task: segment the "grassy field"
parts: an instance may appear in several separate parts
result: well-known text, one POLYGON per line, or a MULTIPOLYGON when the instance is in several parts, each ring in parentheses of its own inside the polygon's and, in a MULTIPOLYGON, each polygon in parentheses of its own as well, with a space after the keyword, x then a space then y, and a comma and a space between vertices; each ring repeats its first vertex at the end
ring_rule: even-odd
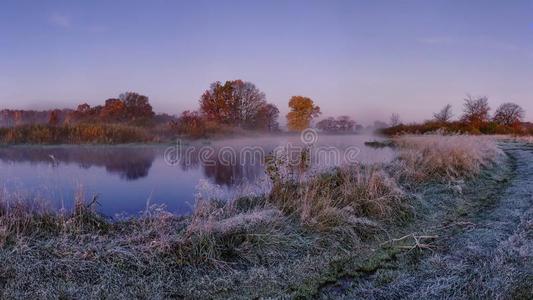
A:
POLYGON ((226 202, 208 197, 199 198, 194 213, 188 217, 177 217, 157 207, 150 208, 140 218, 109 222, 95 213, 93 201, 79 193, 75 210, 67 213, 57 213, 42 207, 31 206, 14 198, 0 200, 0 262, 0 292, 3 298, 182 298, 312 297, 319 294, 322 288, 345 277, 374 271, 400 252, 426 249, 417 242, 405 244, 406 240, 393 240, 398 236, 425 222, 441 220, 447 212, 458 210, 469 198, 463 195, 484 172, 492 172, 505 165, 507 158, 492 138, 477 136, 404 136, 393 139, 399 155, 392 163, 368 166, 356 165, 339 168, 305 179, 284 177, 281 163, 270 169, 273 187, 271 193, 257 197, 240 197, 226 202), (447 201, 436 201, 436 189, 447 201))

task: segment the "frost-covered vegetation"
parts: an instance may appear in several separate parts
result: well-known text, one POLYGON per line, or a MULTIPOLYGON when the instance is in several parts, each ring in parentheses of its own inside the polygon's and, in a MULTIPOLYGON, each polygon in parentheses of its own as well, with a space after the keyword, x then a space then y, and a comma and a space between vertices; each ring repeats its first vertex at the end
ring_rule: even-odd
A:
POLYGON ((97 199, 87 199, 80 193, 73 212, 54 212, 43 207, 30 206, 21 199, 6 197, 0 200, 0 261, 0 288, 3 297, 12 298, 55 297, 78 298, 100 297, 127 298, 155 298, 190 297, 211 298, 272 296, 309 297, 316 294, 320 286, 354 270, 372 270, 381 262, 379 244, 399 229, 417 222, 419 200, 414 199, 431 184, 443 184, 452 188, 477 175, 504 157, 493 140, 484 137, 454 136, 404 136, 394 140, 400 155, 390 164, 366 166, 360 165, 341 167, 309 177, 286 176, 283 163, 274 159, 268 169, 273 189, 265 195, 245 195, 226 201, 207 195, 199 196, 194 214, 187 217, 177 217, 157 207, 149 208, 141 217, 111 222, 99 216, 94 209, 97 199))

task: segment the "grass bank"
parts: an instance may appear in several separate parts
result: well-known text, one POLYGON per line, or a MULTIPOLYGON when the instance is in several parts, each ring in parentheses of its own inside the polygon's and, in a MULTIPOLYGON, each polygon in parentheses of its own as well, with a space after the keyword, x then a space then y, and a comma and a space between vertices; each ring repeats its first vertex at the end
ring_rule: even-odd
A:
POLYGON ((24 125, 13 127, 0 127, 0 145, 25 145, 29 144, 46 145, 71 144, 75 145, 84 144, 119 144, 142 143, 157 143, 174 142, 177 138, 187 141, 194 141, 202 139, 212 140, 233 138, 240 137, 255 137, 268 135, 293 134, 293 133, 270 132, 249 130, 240 128, 214 124, 212 126, 213 129, 200 135, 196 135, 182 132, 166 124, 139 125, 122 123, 77 123, 54 126, 44 124, 24 125))
POLYGON ((45 125, 30 125, 7 128, 0 128, 0 143, 3 144, 111 144, 138 143, 157 142, 161 140, 161 136, 150 130, 142 127, 119 124, 78 124, 74 125, 53 126, 45 125))
POLYGON ((0 265, 0 290, 4 298, 60 297, 71 298, 175 298, 184 297, 188 298, 309 297, 315 294, 320 286, 355 270, 372 270, 390 255, 389 250, 381 251, 378 246, 398 229, 414 224, 428 206, 420 196, 432 185, 444 186, 449 193, 458 193, 465 184, 504 157, 494 142, 486 136, 404 136, 394 139, 400 156, 390 164, 366 166, 360 165, 342 167, 304 179, 285 175, 283 162, 276 161, 269 169, 273 187, 271 193, 260 196, 244 196, 228 201, 204 197, 199 198, 193 216, 178 218, 157 207, 150 208, 139 218, 109 222, 94 212, 94 201, 79 194, 74 212, 57 213, 42 207, 30 206, 16 199, 2 199, 0 207, 0 260, 6 262, 0 265))

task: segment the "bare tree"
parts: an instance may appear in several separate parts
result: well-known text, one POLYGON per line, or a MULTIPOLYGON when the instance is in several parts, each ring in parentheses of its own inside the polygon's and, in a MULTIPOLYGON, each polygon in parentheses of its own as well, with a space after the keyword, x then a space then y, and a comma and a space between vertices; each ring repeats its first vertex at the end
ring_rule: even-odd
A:
POLYGON ((348 116, 344 115, 345 116, 339 116, 337 119, 338 126, 340 131, 345 132, 352 132, 354 129, 357 123, 348 116))
POLYGON ((327 118, 322 120, 317 123, 316 126, 319 130, 326 132, 329 132, 336 131, 336 121, 333 117, 329 117, 327 118))
POLYGON ((479 97, 475 98, 469 95, 465 98, 464 108, 464 112, 462 117, 462 121, 474 125, 478 126, 482 123, 489 121, 489 115, 490 107, 488 103, 488 97, 479 97))
POLYGON ((316 124, 317 128, 325 132, 353 132, 357 124, 348 116, 341 116, 336 119, 332 117, 327 118, 322 120, 316 124))
POLYGON ((257 114, 254 118, 255 123, 254 124, 254 129, 260 129, 270 131, 275 131, 279 130, 279 125, 278 121, 279 113, 279 109, 273 104, 268 103, 261 108, 260 108, 257 114))
POLYGON ((397 126, 401 124, 401 122, 399 114, 395 113, 394 112, 391 116, 390 121, 390 126, 393 127, 397 126))
POLYGON ((265 94, 258 89, 253 83, 240 80, 236 80, 232 82, 233 91, 232 104, 232 112, 234 115, 233 119, 239 126, 250 127, 257 122, 258 113, 267 105, 265 94))
POLYGON ((434 119, 439 122, 443 123, 447 123, 448 122, 452 119, 453 115, 452 110, 452 106, 449 104, 447 104, 442 110, 437 113, 434 114, 434 119))
POLYGON ((500 105, 495 112, 493 119, 497 124, 508 126, 513 126, 521 123, 525 115, 525 111, 519 105, 512 103, 505 103, 500 105))

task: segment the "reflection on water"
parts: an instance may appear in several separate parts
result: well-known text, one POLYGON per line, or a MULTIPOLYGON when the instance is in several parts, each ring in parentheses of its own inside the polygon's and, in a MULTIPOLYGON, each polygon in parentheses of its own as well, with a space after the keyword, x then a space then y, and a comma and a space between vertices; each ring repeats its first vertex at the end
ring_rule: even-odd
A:
MULTIPOLYGON (((165 157, 168 147, 140 145, 124 146, 17 146, 0 148, 0 183, 4 188, 3 194, 16 192, 26 198, 40 198, 49 199, 55 207, 71 207, 76 187, 81 184, 87 194, 100 194, 101 212, 111 216, 123 212, 130 214, 136 214, 150 204, 157 203, 166 205, 168 210, 180 214, 188 214, 194 202, 195 188, 201 180, 206 180, 229 192, 248 183, 253 183, 264 179, 264 157, 254 156, 259 152, 247 153, 242 149, 260 149, 265 156, 281 146, 292 145, 301 145, 298 137, 263 137, 256 138, 230 139, 207 143, 195 143, 183 146, 181 159, 172 165, 165 157), (235 155, 220 155, 231 153, 235 155)), ((343 136, 321 136, 316 146, 327 146, 342 150, 357 146, 361 151, 357 153, 357 160, 364 163, 378 163, 392 159, 394 154, 391 148, 372 149, 364 145, 365 141, 376 139, 374 137, 345 135, 343 136)), ((342 161, 325 159, 324 153, 318 153, 316 162, 321 168, 342 163, 342 161)))
POLYGON ((118 147, 77 147, 73 146, 53 147, 39 147, 35 146, 23 147, 17 147, 0 148, 0 160, 11 164, 25 162, 29 162, 32 164, 48 164, 53 167, 59 167, 63 164, 75 164, 81 168, 88 169, 93 166, 100 167, 104 167, 107 172, 111 174, 118 174, 122 179, 129 180, 134 180, 148 176, 149 171, 156 156, 156 153, 153 148, 116 146, 118 147))

